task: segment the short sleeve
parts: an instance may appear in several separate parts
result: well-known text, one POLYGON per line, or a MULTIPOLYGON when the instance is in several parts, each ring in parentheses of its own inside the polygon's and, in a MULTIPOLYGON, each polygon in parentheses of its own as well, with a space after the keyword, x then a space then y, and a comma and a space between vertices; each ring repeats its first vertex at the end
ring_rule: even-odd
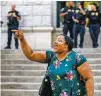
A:
POLYGON ((9 10, 8 14, 11 13, 9 10))
POLYGON ((21 18, 21 16, 19 12, 17 10, 16 15, 21 18))
POLYGON ((87 12, 87 13, 86 17, 89 18, 90 18, 90 12, 87 12))
POLYGON ((84 16, 87 16, 87 9, 83 8, 85 9, 83 9, 85 12, 84 16))
POLYGON ((62 8, 60 12, 60 13, 64 13, 67 12, 67 8, 65 7, 66 8, 62 8))
POLYGON ((80 54, 81 55, 77 54, 76 56, 76 60, 77 66, 78 67, 87 61, 86 57, 84 57, 84 56, 80 54))
POLYGON ((99 17, 101 20, 100 16, 101 18, 101 13, 99 11, 99 17))
POLYGON ((73 17, 76 18, 76 14, 74 10, 73 17))
POLYGON ((49 63, 51 59, 54 54, 54 52, 50 50, 46 50, 46 63, 49 63))

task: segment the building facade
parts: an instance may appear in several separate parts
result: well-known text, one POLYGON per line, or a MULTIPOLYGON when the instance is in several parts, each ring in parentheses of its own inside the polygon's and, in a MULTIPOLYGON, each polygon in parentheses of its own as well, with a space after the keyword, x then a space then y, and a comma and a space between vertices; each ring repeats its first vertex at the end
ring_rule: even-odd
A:
MULTIPOLYGON (((20 1, 0 1, 1 7, 1 15, 0 17, 3 22, 1 33, 1 49, 2 49, 6 46, 7 40, 7 14, 11 9, 11 4, 16 4, 16 10, 20 11, 21 17, 19 29, 25 30, 24 31, 25 34, 24 34, 26 38, 30 44, 32 48, 51 48, 52 46, 52 42, 53 42, 57 32, 57 34, 58 34, 62 32, 61 23, 62 22, 60 17, 59 15, 61 8, 65 7, 68 2, 58 1, 42 1, 44 0, 36 1, 26 1, 22 0, 20 1), (46 39, 43 39, 44 38, 46 39)), ((92 2, 86 2, 85 0, 84 4, 86 8, 92 2)), ((96 1, 101 10, 101 1, 96 1)), ((12 48, 14 48, 14 40, 12 40, 12 48)), ((75 6, 77 3, 78 2, 75 2, 75 6)))

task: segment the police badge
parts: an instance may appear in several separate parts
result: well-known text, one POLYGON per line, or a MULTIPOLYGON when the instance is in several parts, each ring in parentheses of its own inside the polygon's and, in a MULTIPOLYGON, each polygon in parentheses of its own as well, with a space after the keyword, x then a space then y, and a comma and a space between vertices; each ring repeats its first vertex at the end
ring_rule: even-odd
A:
POLYGON ((74 10, 71 11, 74 12, 74 10))
POLYGON ((69 12, 71 12, 70 8, 68 11, 69 12))
POLYGON ((98 12, 96 12, 96 16, 98 16, 98 12))
POLYGON ((79 13, 79 10, 76 10, 76 13, 79 13))
POLYGON ((92 12, 91 14, 93 17, 94 13, 94 12, 92 12))

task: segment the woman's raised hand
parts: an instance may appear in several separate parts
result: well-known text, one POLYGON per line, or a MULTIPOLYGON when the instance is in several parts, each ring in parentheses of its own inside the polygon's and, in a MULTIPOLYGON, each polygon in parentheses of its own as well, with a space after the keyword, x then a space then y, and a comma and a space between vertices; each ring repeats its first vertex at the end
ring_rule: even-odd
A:
POLYGON ((19 39, 20 40, 24 38, 24 36, 22 30, 12 30, 10 31, 15 32, 15 38, 19 39))

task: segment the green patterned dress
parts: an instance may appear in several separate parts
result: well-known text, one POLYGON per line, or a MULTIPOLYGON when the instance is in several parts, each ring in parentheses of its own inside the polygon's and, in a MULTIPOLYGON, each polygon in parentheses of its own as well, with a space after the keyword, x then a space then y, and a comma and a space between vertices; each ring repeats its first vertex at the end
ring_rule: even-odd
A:
POLYGON ((53 96, 87 96, 86 93, 85 83, 82 79, 77 70, 77 67, 81 65, 85 62, 87 61, 85 57, 82 55, 72 50, 64 60, 60 61, 57 58, 55 53, 52 52, 54 51, 51 51, 47 50, 46 52, 47 60, 47 62, 50 58, 51 58, 50 66, 49 65, 47 73, 50 78, 51 85, 53 92, 53 96), (52 55, 53 54, 55 55, 52 56, 52 55), (51 57, 53 58, 50 57, 53 56, 51 57))

